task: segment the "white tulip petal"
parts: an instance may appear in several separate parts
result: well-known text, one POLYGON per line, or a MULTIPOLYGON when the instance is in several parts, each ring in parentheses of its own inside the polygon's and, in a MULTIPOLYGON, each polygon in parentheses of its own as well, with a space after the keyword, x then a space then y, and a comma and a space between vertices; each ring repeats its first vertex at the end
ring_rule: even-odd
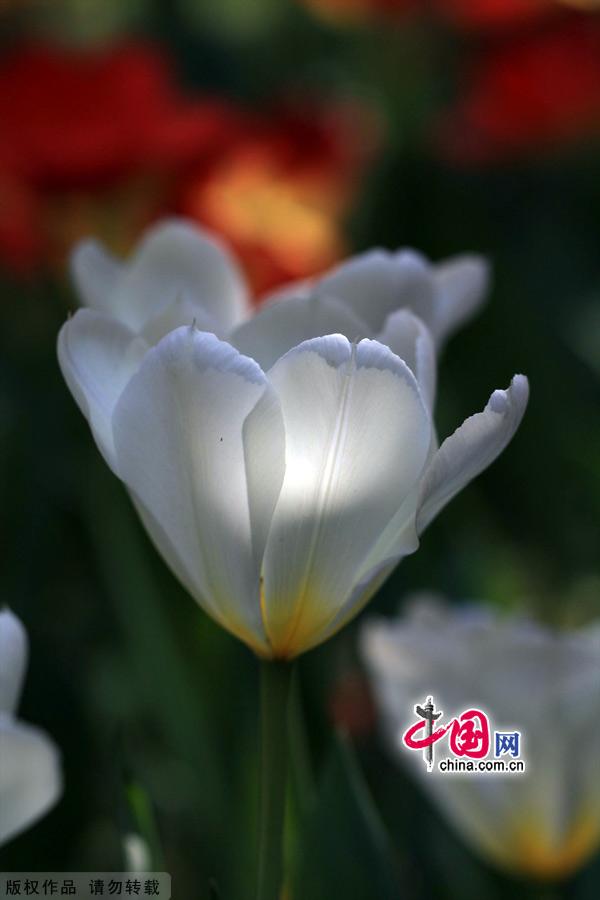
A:
MULTIPOLYGON (((315 644, 323 642, 327 640, 339 631, 348 623, 358 615, 380 588, 398 563, 398 556, 380 561, 373 567, 368 570, 364 576, 359 576, 359 582, 348 599, 339 610, 323 632, 319 634, 315 644)), ((310 649, 309 645, 306 649, 310 649)))
POLYGON ((162 557, 175 576, 190 595, 198 600, 198 593, 197 578, 194 567, 187 568, 187 558, 180 554, 178 548, 174 545, 170 535, 140 499, 133 492, 129 491, 130 498, 156 550, 162 557))
POLYGON ((264 612, 267 631, 275 656, 294 656, 316 642, 353 592, 363 564, 380 533, 395 514, 421 474, 430 442, 431 422, 412 373, 404 363, 381 344, 365 339, 355 347, 339 334, 304 342, 276 363, 268 375, 282 406, 286 438, 286 472, 267 542, 264 565, 264 612))
POLYGON ((359 577, 361 581, 366 578, 365 573, 376 570, 384 561, 395 560, 395 565, 404 557, 415 552, 419 546, 419 539, 416 531, 415 514, 420 485, 417 483, 405 498, 400 507, 378 537, 365 560, 359 577))
MULTIPOLYGON (((257 364, 214 336, 191 328, 179 328, 165 337, 147 353, 142 365, 125 390, 112 417, 119 474, 154 522, 152 535, 169 563, 177 558, 176 574, 181 575, 194 596, 220 623, 260 652, 267 653, 259 600, 259 575, 250 526, 258 513, 250 509, 244 424, 264 396, 268 382, 257 364)), ((263 410, 262 423, 272 422, 276 418, 263 410)), ((253 490, 259 480, 255 469, 251 478, 253 490)))
MULTIPOLYGON (((406 556, 415 552, 419 547, 419 538, 416 528, 416 518, 417 508, 420 496, 421 484, 417 482, 386 527, 381 533, 365 561, 363 572, 374 570, 380 565, 382 560, 395 560, 396 564, 406 556)), ((423 471, 426 472, 429 464, 438 449, 437 437, 435 428, 432 421, 430 445, 426 462, 423 471)))
POLYGON ((277 360, 291 349, 306 340, 327 334, 340 333, 352 340, 367 336, 368 327, 354 313, 338 300, 320 297, 316 294, 296 295, 264 305, 253 317, 239 326, 230 336, 229 340, 242 353, 256 360, 266 372, 277 360))
POLYGON ((435 287, 427 266, 419 255, 410 251, 401 251, 393 255, 382 250, 373 250, 351 259, 320 280, 317 286, 319 294, 335 298, 343 302, 362 320, 366 322, 372 334, 379 331, 390 314, 401 307, 408 307, 427 323, 431 322, 435 313, 435 287))
POLYGON ((274 390, 268 385, 260 400, 246 418, 243 427, 243 438, 253 549, 257 572, 260 571, 264 554, 275 505, 279 496, 285 473, 285 449, 286 443, 284 423, 280 402, 274 390))
POLYGON ((19 619, 8 609, 2 609, 0 613, 0 714, 14 712, 18 703, 22 687, 27 664, 28 642, 25 630, 19 619))
POLYGON ((116 306, 116 294, 119 281, 125 269, 124 264, 111 255, 100 242, 94 239, 84 239, 78 243, 71 254, 70 263, 71 275, 76 289, 84 305, 110 315, 118 316, 118 310, 116 306))
POLYGON ((166 310, 182 294, 187 295, 198 309, 198 314, 208 313, 222 331, 226 332, 242 318, 246 311, 248 301, 244 282, 235 262, 225 247, 217 238, 182 220, 170 220, 160 223, 147 232, 133 257, 126 266, 117 288, 117 301, 120 318, 135 331, 142 331, 147 322, 166 310))
MULTIPOLYGON (((261 398, 247 417, 242 428, 249 504, 251 536, 256 572, 260 571, 269 528, 275 504, 282 484, 285 464, 285 436, 280 404, 274 392, 268 384, 261 398)), ((146 529, 156 548, 179 580, 192 596, 198 596, 197 576, 193 565, 189 565, 190 557, 179 553, 170 536, 156 518, 133 493, 131 498, 146 529)), ((218 610, 214 610, 213 614, 218 615, 218 610)))
POLYGON ((136 337, 123 324, 96 311, 84 309, 78 311, 62 327, 58 340, 58 358, 62 373, 76 401, 89 423, 98 446, 108 465, 116 472, 116 467, 111 418, 116 404, 125 386, 138 368, 147 348, 146 342, 136 337))
POLYGON ((377 337, 379 341, 387 346, 407 364, 415 376, 420 386, 425 401, 429 409, 433 409, 435 400, 437 369, 435 347, 429 330, 420 319, 407 309, 402 309, 393 313, 387 318, 384 329, 377 337))
POLYGON ((0 845, 14 837, 41 817, 56 803, 62 788, 59 754, 54 744, 46 734, 38 729, 15 720, 11 717, 0 715, 0 845))
POLYGON ((438 342, 443 341, 469 319, 483 303, 489 286, 489 265, 485 258, 472 254, 467 254, 451 258, 436 265, 433 270, 435 281, 441 292, 435 320, 435 335, 438 342))
POLYGON ((438 513, 460 490, 494 461, 511 440, 521 421, 528 401, 529 391, 527 377, 516 374, 507 390, 497 390, 492 394, 484 411, 470 417, 449 437, 444 441, 428 466, 423 479, 417 519, 417 530, 419 535, 438 513))

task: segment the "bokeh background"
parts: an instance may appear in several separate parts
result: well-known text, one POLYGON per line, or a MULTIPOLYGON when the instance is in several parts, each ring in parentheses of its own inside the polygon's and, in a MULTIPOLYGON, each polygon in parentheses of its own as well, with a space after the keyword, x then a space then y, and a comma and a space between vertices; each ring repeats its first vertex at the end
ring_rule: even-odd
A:
MULTIPOLYGON (((417 247, 435 259, 468 249, 489 255, 495 271, 489 305, 449 344, 441 364, 438 422, 444 436, 520 370, 531 379, 532 400, 521 430, 501 459, 453 502, 378 595, 370 609, 390 613, 416 588, 525 610, 554 625, 579 625, 600 615, 600 14, 594 2, 547 0, 177 0, 1 0, 0 7, 0 460, 2 555, 0 598, 24 620, 31 638, 31 662, 20 715, 48 729, 63 750, 66 790, 50 816, 0 850, 2 870, 121 870, 124 834, 141 831, 152 845, 155 863, 173 873, 177 898, 247 898, 253 893, 257 803, 257 664, 249 652, 210 621, 185 594, 152 550, 121 487, 106 469, 57 369, 56 332, 76 302, 66 271, 67 250, 77 238, 95 233, 118 252, 127 252, 147 223, 168 212, 187 215, 219 233, 239 254, 258 298, 277 284, 317 273, 347 254, 375 245, 417 247)), ((355 623, 330 643, 300 659, 295 686, 288 846, 294 898, 465 900, 597 897, 599 857, 561 885, 538 885, 498 872, 470 853, 384 751, 357 652, 355 623)))

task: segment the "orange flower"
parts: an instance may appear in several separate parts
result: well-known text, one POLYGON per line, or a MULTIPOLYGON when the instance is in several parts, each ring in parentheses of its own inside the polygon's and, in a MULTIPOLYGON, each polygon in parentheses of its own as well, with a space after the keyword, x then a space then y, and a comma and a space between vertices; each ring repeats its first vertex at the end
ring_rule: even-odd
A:
POLYGON ((334 107, 322 110, 278 111, 272 117, 274 124, 249 123, 246 134, 226 148, 215 166, 202 169, 191 179, 184 192, 181 211, 224 236, 239 256, 256 291, 262 293, 287 281, 306 278, 324 270, 343 255, 345 248, 342 224, 356 189, 356 178, 373 147, 364 140, 372 141, 375 130, 362 111, 334 107))

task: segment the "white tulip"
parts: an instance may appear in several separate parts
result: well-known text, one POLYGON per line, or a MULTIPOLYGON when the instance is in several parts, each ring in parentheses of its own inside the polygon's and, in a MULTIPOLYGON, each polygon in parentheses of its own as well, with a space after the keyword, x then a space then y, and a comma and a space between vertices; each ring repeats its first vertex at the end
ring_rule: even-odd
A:
POLYGON ((55 804, 62 790, 62 781, 58 751, 54 744, 44 732, 17 719, 15 713, 20 695, 26 667, 27 655, 27 636, 21 623, 9 610, 0 610, 0 845, 17 835, 40 818, 55 804))
MULTIPOLYGON (((129 490, 150 535, 172 570, 206 611, 263 657, 291 658, 325 640, 358 612, 398 561, 418 547, 418 535, 444 504, 498 455, 515 432, 527 403, 527 379, 517 375, 508 391, 494 391, 484 411, 468 419, 436 452, 430 409, 423 394, 431 380, 428 364, 413 347, 416 373, 386 346, 366 339, 355 345, 339 334, 315 338, 290 350, 267 371, 230 345, 192 327, 177 328, 152 348, 121 323, 82 309, 63 326, 58 343, 60 366, 107 462, 129 490)), ((404 337, 418 345, 420 336, 409 321, 404 337)))
POLYGON ((580 867, 600 845, 600 624, 577 631, 558 633, 525 619, 505 618, 481 607, 447 608, 431 599, 419 598, 408 613, 394 621, 379 619, 364 624, 360 641, 392 752, 419 780, 443 813, 472 847, 494 863, 510 871, 544 879, 562 878, 580 867), (498 730, 520 730, 526 769, 525 774, 453 774, 427 773, 420 754, 401 746, 400 736, 415 719, 414 706, 431 694, 444 715, 440 725, 469 707, 484 709, 498 730))

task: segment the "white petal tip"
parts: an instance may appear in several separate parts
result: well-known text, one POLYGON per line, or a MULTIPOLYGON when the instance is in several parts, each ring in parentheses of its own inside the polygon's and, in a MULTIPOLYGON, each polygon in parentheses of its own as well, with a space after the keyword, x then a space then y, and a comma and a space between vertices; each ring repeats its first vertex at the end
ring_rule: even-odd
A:
POLYGON ((504 414, 508 407, 508 396, 506 391, 498 389, 494 391, 489 400, 489 408, 494 412, 498 414, 504 414))
POLYGON ((175 368, 186 363, 186 352, 190 354, 198 370, 203 371, 214 369, 223 372, 230 371, 242 376, 246 381, 262 384, 266 380, 263 371, 255 360, 240 353, 236 348, 209 332, 200 330, 195 321, 189 326, 180 326, 166 335, 146 355, 146 359, 154 359, 162 355, 175 368))
POLYGON ((7 605, 0 608, 0 632, 9 639, 19 640, 22 643, 26 642, 26 631, 21 621, 12 611, 7 605))
POLYGON ((528 395, 529 391, 529 382, 527 376, 520 374, 516 374, 513 378, 511 384, 511 389, 516 392, 522 395, 528 395))
POLYGON ((75 287, 81 290, 84 289, 86 281, 97 273, 97 267, 105 265, 107 261, 112 259, 105 245, 95 237, 89 236, 80 240, 71 247, 69 255, 69 268, 75 287))
POLYGON ((488 408, 493 412, 500 415, 505 415, 508 411, 511 405, 519 406, 524 406, 527 401, 529 393, 529 385, 527 377, 521 374, 518 374, 513 377, 510 387, 506 390, 499 389, 494 391, 491 396, 488 403, 488 408))
POLYGON ((282 359, 297 352, 304 353, 316 353, 322 357, 328 364, 336 368, 347 362, 350 358, 352 353, 352 345, 348 338, 341 334, 337 333, 315 338, 312 338, 304 341, 296 347, 291 349, 282 359))
POLYGON ((389 347, 375 339, 365 338, 352 342, 342 334, 332 334, 321 337, 306 340, 280 358, 279 362, 296 353, 315 353, 322 357, 328 365, 337 368, 349 363, 357 369, 374 369, 391 372, 393 375, 401 377, 417 390, 417 385, 414 375, 404 361, 391 351, 389 347))

